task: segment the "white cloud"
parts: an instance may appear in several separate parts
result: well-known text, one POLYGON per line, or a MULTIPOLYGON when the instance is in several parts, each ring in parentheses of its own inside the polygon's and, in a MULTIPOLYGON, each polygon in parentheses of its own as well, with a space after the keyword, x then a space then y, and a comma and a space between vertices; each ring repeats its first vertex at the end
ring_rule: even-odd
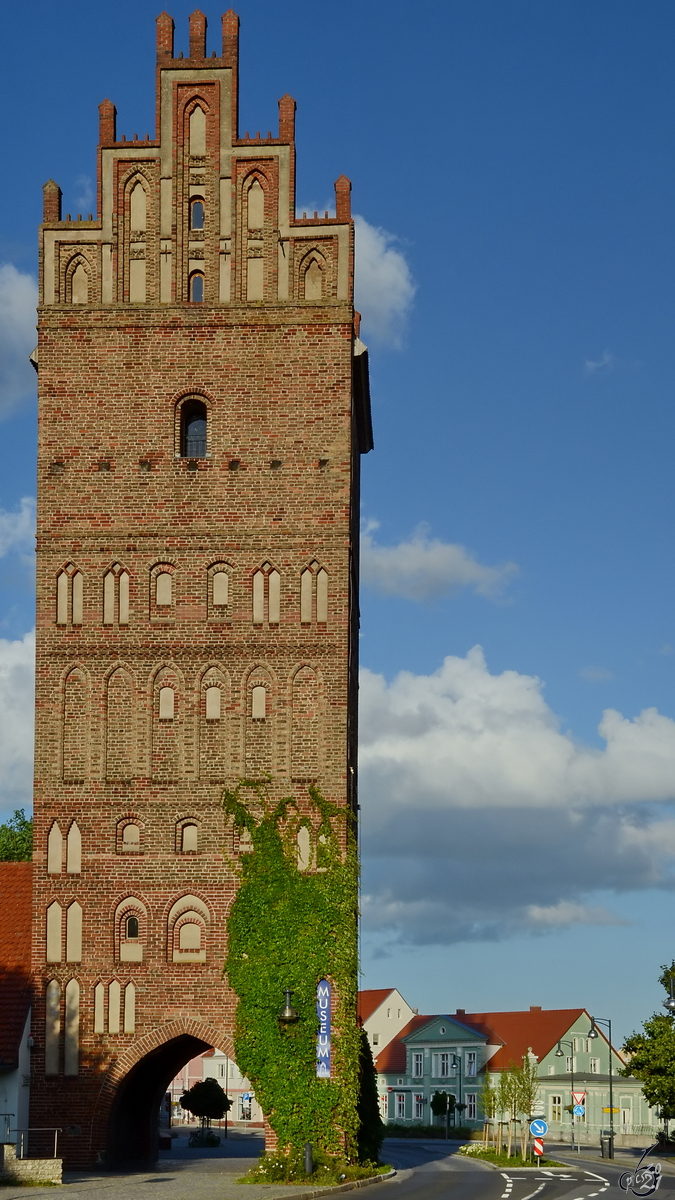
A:
POLYGON ((20 502, 19 510, 11 512, 0 509, 0 558, 14 549, 25 553, 34 550, 35 518, 36 503, 34 497, 24 497, 20 502))
POLYGON ((9 812, 18 807, 30 807, 32 799, 33 745, 34 665, 35 639, 33 631, 20 640, 0 640, 0 809, 9 812))
POLYGON ((86 217, 91 206, 94 200, 94 191, 92 178, 85 174, 81 174, 76 181, 77 192, 76 199, 76 203, 81 211, 86 217))
POLYGON ((462 545, 449 543, 429 537, 426 526, 420 524, 409 540, 390 546, 379 545, 373 540, 372 531, 377 525, 371 522, 366 528, 361 541, 361 576, 363 583, 386 595, 396 595, 413 600, 432 600, 451 593, 464 587, 470 587, 483 596, 496 596, 517 569, 513 562, 494 567, 482 565, 462 545))
POLYGON ((36 324, 37 284, 32 276, 19 271, 11 264, 0 265, 0 416, 5 415, 35 390, 35 372, 27 358, 37 343, 36 324))
POLYGON ((407 319, 416 289, 408 264, 402 252, 396 245, 397 237, 380 228, 372 225, 357 214, 354 218, 355 228, 355 306, 363 317, 363 338, 396 348, 400 347, 407 319))
POLYGON ((615 363, 615 355, 610 351, 606 349, 598 360, 586 360, 584 366, 586 373, 591 375, 606 374, 613 370, 615 363))
POLYGON ((579 672, 579 676, 586 681, 591 682, 604 682, 613 680, 615 677, 613 673, 605 668, 599 667, 589 667, 582 667, 579 672))
POLYGON ((647 708, 631 722, 614 709, 605 710, 598 729, 607 746, 603 751, 577 744, 559 729, 557 720, 543 698, 540 680, 511 671, 490 675, 481 648, 476 646, 463 658, 449 656, 434 674, 420 677, 403 671, 388 686, 382 676, 362 671, 361 769, 371 788, 388 794, 388 804, 408 804, 412 798, 431 807, 504 806, 548 807, 553 805, 626 803, 675 799, 675 721, 647 708))
POLYGON ((447 944, 462 940, 495 940, 525 933, 539 934, 582 924, 617 923, 606 894, 657 888, 675 889, 675 721, 648 708, 631 720, 609 708, 598 726, 606 745, 601 750, 579 744, 564 732, 544 699, 540 680, 511 670, 491 675, 479 646, 462 658, 450 656, 431 676, 401 672, 390 683, 367 669, 362 670, 360 712, 360 794, 364 863, 363 928, 376 932, 383 945, 388 938, 411 944, 447 944))

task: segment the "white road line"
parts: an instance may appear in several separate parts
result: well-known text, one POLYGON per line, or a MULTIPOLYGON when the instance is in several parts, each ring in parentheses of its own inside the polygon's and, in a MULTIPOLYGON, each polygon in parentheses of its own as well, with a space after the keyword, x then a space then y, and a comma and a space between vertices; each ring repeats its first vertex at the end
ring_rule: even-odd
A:
POLYGON ((531 1200, 539 1194, 545 1186, 545 1183, 542 1183, 535 1191, 526 1196, 521 1199, 524 1200, 531 1200))
POLYGON ((589 1176, 606 1184, 609 1186, 609 1182, 607 1179, 585 1169, 583 1173, 589 1176))

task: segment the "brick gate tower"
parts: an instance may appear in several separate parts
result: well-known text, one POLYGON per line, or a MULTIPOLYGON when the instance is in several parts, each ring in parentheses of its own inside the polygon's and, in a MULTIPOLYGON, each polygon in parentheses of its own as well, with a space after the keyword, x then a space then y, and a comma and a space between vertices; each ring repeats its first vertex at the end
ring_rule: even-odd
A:
POLYGON ((101 103, 97 219, 62 219, 59 187, 46 183, 40 251, 37 667, 33 964, 35 988, 31 1126, 60 1126, 66 1163, 151 1156, 159 1097, 183 1063, 210 1045, 231 1054, 235 998, 222 974, 236 876, 227 860, 243 849, 220 808, 223 789, 238 779, 270 776, 273 795, 303 798, 314 781, 327 798, 355 812, 359 454, 372 448, 366 352, 355 328, 350 183, 343 175, 335 184, 336 216, 295 217, 294 99, 280 99, 278 136, 239 136, 237 110, 238 17, 231 11, 222 17, 222 53, 207 57, 205 16, 190 16, 189 57, 175 57, 173 20, 164 13, 157 19, 157 138, 119 137, 112 103, 101 103))

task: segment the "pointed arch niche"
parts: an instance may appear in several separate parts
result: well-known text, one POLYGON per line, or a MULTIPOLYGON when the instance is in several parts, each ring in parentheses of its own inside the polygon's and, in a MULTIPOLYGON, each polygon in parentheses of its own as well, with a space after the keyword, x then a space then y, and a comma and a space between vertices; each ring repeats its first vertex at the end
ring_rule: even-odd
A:
POLYGON ((87 675, 82 667, 74 666, 68 673, 64 682, 63 696, 62 745, 62 773, 65 780, 82 781, 87 777, 89 761, 90 706, 89 683, 87 675))
POLYGON ((259 778, 274 772, 276 723, 275 700, 273 681, 270 671, 265 666, 255 666, 247 678, 244 698, 245 710, 245 768, 248 778, 259 778))
POLYGON ((158 779, 174 779, 183 776, 183 753, 182 740, 184 697, 182 682, 176 670, 169 666, 161 666, 155 674, 152 686, 152 777, 158 779))
POLYGON ((106 691, 106 778, 111 779, 127 780, 133 778, 135 757, 135 727, 134 716, 135 710, 133 681, 129 671, 120 665, 108 675, 106 691))
POLYGON ((199 770, 201 778, 224 780, 230 772, 229 718, 230 714, 230 681, 227 673, 221 666, 209 666, 201 678, 199 701, 199 770))
POLYGON ((321 691, 320 680, 315 670, 309 666, 302 666, 295 672, 292 682, 291 729, 291 755, 292 775, 293 779, 314 779, 319 775, 321 760, 321 691))

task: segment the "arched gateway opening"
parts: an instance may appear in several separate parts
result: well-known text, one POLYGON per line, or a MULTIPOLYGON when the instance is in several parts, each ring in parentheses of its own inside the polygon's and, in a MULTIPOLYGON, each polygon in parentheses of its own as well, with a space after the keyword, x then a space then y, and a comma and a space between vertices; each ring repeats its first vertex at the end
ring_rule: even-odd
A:
POLYGON ((233 1058, 233 1048, 229 1040, 213 1028, 195 1021, 177 1020, 141 1040, 113 1065, 102 1089, 93 1126, 95 1142, 100 1135, 99 1147, 105 1146, 105 1162, 109 1164, 156 1161, 159 1150, 159 1119, 160 1105, 171 1082, 185 1064, 213 1046, 233 1058))
POLYGON ((190 1035, 182 1035, 153 1050, 131 1069, 119 1085, 111 1107, 108 1128, 106 1161, 113 1163, 140 1161, 154 1161, 158 1156, 158 1137, 160 1104, 172 1079, 187 1062, 210 1048, 210 1044, 190 1035))

